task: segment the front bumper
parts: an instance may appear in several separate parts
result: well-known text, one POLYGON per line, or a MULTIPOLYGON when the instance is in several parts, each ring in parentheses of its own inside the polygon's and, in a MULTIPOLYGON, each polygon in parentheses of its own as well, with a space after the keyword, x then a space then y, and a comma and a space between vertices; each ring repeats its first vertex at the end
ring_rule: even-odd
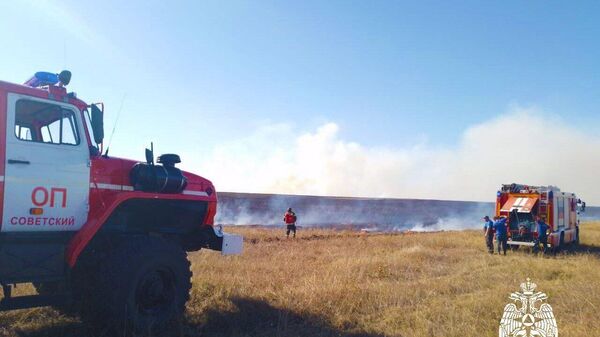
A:
POLYGON ((218 226, 220 227, 216 228, 213 227, 216 235, 221 237, 221 248, 220 250, 222 255, 241 255, 243 248, 243 236, 236 234, 226 233, 222 231, 222 227, 218 226))
POLYGON ((195 251, 203 248, 212 250, 221 251, 222 255, 238 255, 242 253, 243 249, 243 236, 236 234, 224 233, 221 226, 216 226, 204 225, 186 237, 185 247, 187 251, 195 251))
POLYGON ((536 244, 534 242, 518 241, 514 241, 510 240, 506 242, 509 245, 526 246, 532 247, 536 244))

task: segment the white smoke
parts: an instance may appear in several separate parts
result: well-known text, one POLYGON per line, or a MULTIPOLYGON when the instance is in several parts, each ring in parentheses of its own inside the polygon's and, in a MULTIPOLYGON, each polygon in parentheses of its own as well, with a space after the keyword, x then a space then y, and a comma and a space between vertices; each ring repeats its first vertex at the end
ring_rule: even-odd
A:
POLYGON ((600 136, 586 133, 571 126, 564 120, 533 109, 517 108, 494 119, 466 128, 457 146, 441 149, 424 143, 411 146, 400 146, 396 148, 368 147, 340 138, 338 124, 327 123, 310 132, 299 134, 288 124, 269 125, 258 129, 248 136, 226 142, 214 149, 208 157, 189 154, 187 158, 204 158, 191 163, 197 172, 211 179, 219 191, 379 197, 494 201, 495 193, 501 184, 514 182, 536 185, 557 185, 564 191, 574 192, 591 204, 600 204, 600 190, 595 187, 600 166, 600 136))
POLYGON ((429 224, 417 223, 408 228, 402 227, 397 227, 393 230, 400 231, 405 231, 407 230, 417 232, 440 231, 453 231, 469 229, 478 229, 482 228, 482 223, 475 221, 479 219, 482 213, 473 214, 471 217, 451 217, 439 218, 434 224, 429 224))

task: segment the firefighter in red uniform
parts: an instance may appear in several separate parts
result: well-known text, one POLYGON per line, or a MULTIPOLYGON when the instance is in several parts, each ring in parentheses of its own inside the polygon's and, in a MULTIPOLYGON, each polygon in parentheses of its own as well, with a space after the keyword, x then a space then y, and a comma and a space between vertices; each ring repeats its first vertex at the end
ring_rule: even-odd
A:
POLYGON ((283 219, 286 225, 286 237, 289 237, 290 232, 293 232, 293 236, 295 239, 296 233, 296 222, 297 218, 295 213, 292 210, 292 208, 288 208, 287 212, 284 215, 283 219))

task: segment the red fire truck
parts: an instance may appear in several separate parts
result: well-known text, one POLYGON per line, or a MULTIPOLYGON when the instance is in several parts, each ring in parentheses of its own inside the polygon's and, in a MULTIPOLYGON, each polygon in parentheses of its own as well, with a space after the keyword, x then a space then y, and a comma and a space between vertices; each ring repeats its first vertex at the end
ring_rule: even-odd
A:
POLYGON ((80 309, 82 318, 108 325, 145 329, 162 326, 183 313, 191 285, 191 270, 185 253, 203 248, 219 250, 226 254, 241 253, 242 237, 223 233, 213 223, 217 207, 217 195, 213 184, 203 177, 175 168, 181 159, 175 154, 160 155, 155 164, 153 151, 146 150, 146 162, 111 157, 102 150, 104 104, 87 104, 65 88, 72 76, 69 71, 58 74, 39 72, 23 85, 0 82, 0 282, 3 292, 0 311, 47 305, 80 309), (12 289, 16 284, 32 282, 38 290, 38 295, 13 297, 12 289))
POLYGON ((562 192, 559 188, 552 186, 533 186, 513 183, 503 185, 497 193, 496 204, 496 216, 506 216, 509 229, 509 239, 508 244, 514 247, 523 246, 533 246, 538 234, 536 230, 535 217, 539 216, 546 221, 550 228, 550 233, 548 237, 548 242, 555 251, 567 244, 579 242, 579 212, 585 210, 585 203, 578 199, 574 193, 562 192))

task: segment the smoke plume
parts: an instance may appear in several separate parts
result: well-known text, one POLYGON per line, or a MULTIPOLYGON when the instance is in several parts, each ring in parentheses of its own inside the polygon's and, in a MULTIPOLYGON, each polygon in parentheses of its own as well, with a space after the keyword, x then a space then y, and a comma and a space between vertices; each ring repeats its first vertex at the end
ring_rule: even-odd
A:
POLYGON ((215 148, 209 157, 195 164, 203 175, 211 178, 218 190, 223 191, 346 196, 383 197, 458 200, 493 201, 497 189, 503 183, 517 182, 534 185, 556 185, 565 191, 574 192, 591 204, 600 204, 600 191, 595 185, 597 172, 600 168, 600 136, 585 133, 576 129, 557 117, 550 117, 538 111, 519 108, 486 122, 468 127, 455 147, 439 149, 425 143, 407 147, 400 145, 395 148, 366 147, 355 142, 340 139, 338 124, 328 122, 312 132, 299 134, 288 124, 270 125, 259 129, 247 137, 227 142, 215 148))
POLYGON ((555 116, 550 116, 534 109, 517 108, 494 119, 466 128, 455 147, 440 148, 424 143, 409 146, 385 147, 370 147, 339 138, 339 125, 327 122, 311 132, 300 133, 288 124, 267 125, 244 137, 226 142, 215 148, 209 157, 199 162, 192 163, 198 172, 212 180, 219 191, 334 196, 481 201, 489 204, 456 204, 448 209, 433 209, 424 201, 407 208, 400 205, 390 205, 385 216, 376 210, 377 206, 356 201, 335 206, 323 206, 323 202, 315 199, 299 200, 272 198, 257 208, 255 199, 221 198, 217 220, 223 223, 250 224, 271 224, 280 222, 281 214, 288 206, 300 206, 300 223, 311 225, 342 223, 382 226, 389 230, 421 230, 475 228, 480 226, 481 215, 492 213, 496 192, 501 184, 514 182, 535 185, 556 185, 564 191, 573 192, 590 204, 600 204, 600 190, 596 188, 597 174, 600 170, 600 136, 583 132, 555 116))

